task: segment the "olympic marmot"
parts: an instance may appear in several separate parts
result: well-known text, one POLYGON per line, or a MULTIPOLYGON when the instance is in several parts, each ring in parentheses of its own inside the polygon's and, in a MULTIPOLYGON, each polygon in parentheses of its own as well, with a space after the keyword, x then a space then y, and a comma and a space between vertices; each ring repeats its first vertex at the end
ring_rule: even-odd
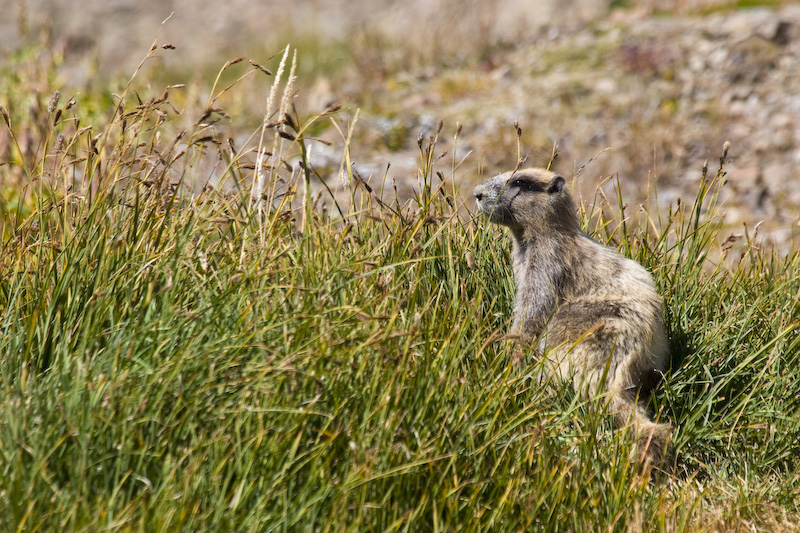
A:
POLYGON ((513 263, 516 291, 512 331, 529 341, 536 339, 548 365, 565 379, 572 378, 577 390, 591 397, 606 393, 616 426, 632 425, 641 459, 656 465, 661 462, 671 431, 670 425, 651 422, 643 405, 668 364, 668 345, 663 324, 662 303, 650 274, 638 263, 597 242, 581 231, 575 207, 562 176, 543 169, 531 168, 498 175, 483 182, 474 189, 479 208, 491 222, 509 227, 513 238, 513 263))

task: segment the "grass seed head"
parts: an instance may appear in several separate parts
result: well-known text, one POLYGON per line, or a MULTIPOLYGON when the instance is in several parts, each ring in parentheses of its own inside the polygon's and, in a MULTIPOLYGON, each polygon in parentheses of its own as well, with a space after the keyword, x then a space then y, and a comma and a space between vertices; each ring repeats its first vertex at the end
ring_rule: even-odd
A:
POLYGON ((50 100, 48 107, 48 113, 51 114, 55 111, 60 97, 60 91, 56 90, 53 94, 50 100))
POLYGON ((342 106, 341 105, 340 103, 333 103, 324 111, 323 115, 328 115, 333 114, 340 110, 342 106))
POLYGON ((261 71, 267 75, 272 75, 272 72, 268 69, 251 59, 250 58, 249 62, 253 67, 261 71))
POLYGON ((232 59, 231 59, 225 63, 222 70, 224 70, 235 64, 239 63, 239 62, 243 61, 243 57, 239 56, 232 59))

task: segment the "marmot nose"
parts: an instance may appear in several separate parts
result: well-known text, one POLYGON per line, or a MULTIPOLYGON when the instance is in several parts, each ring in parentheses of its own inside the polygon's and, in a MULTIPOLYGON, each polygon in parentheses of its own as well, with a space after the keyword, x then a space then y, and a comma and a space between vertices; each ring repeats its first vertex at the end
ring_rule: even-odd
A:
POLYGON ((473 190, 473 195, 479 202, 484 196, 483 189, 479 186, 473 190))

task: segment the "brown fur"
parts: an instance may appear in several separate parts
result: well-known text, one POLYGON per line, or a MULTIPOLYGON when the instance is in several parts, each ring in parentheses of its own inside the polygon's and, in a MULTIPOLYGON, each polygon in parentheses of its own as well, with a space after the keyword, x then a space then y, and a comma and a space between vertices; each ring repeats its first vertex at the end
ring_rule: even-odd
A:
POLYGON ((618 427, 631 426, 636 436, 641 459, 653 464, 661 462, 671 433, 670 425, 652 422, 642 406, 668 364, 668 345, 663 325, 662 302, 649 273, 635 261, 623 257, 614 250, 595 241, 581 231, 572 198, 564 186, 564 178, 547 170, 533 168, 495 176, 478 185, 474 191, 480 209, 492 222, 509 227, 513 240, 513 265, 517 290, 512 330, 528 341, 536 339, 549 367, 566 380, 572 378, 578 390, 592 398, 605 393, 618 427))

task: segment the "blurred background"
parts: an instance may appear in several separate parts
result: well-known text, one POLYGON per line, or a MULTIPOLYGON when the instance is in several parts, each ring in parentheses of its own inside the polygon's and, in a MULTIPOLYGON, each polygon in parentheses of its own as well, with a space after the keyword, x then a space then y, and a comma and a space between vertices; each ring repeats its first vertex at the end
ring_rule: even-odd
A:
MULTIPOLYGON (((296 106, 301 115, 317 114, 336 101, 345 120, 360 111, 351 151, 361 174, 376 180, 392 178, 403 195, 416 185, 419 135, 430 135, 442 119, 445 151, 460 125, 462 129, 452 155, 462 162, 453 176, 470 208, 469 190, 482 178, 513 168, 517 159, 516 120, 521 128, 521 152, 529 165, 546 166, 557 145, 556 170, 576 179, 576 190, 590 199, 600 182, 619 183, 631 210, 650 198, 666 209, 680 198, 693 199, 706 161, 713 176, 725 141, 730 141, 727 182, 722 194, 726 224, 734 241, 757 231, 762 242, 785 249, 800 229, 800 175, 800 4, 784 0, 304 0, 157 0, 4 0, 0 29, 0 75, 22 77, 32 91, 28 99, 14 94, 0 80, 0 101, 7 109, 47 100, 54 90, 84 98, 86 113, 102 116, 102 99, 127 82, 152 45, 170 45, 145 63, 136 83, 143 95, 158 96, 168 84, 187 84, 175 102, 180 111, 201 106, 223 63, 242 55, 274 70, 286 44, 297 50, 296 106)), ((229 116, 226 135, 244 138, 260 126, 270 80, 252 78, 220 101, 229 116)), ((313 152, 313 163, 335 183, 343 142, 336 129, 322 124, 313 133, 329 143, 313 152)), ((238 73, 226 71, 222 80, 234 79, 238 73)))

